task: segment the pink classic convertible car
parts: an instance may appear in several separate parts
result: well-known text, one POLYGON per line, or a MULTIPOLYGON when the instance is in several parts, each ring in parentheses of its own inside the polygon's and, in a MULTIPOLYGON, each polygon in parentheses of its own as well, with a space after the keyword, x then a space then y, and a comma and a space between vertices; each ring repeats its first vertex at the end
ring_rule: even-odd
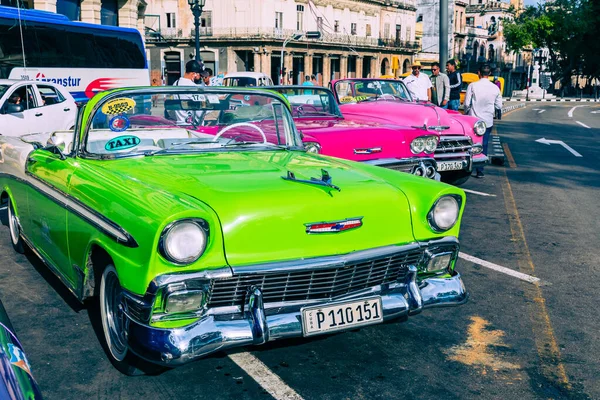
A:
POLYGON ((277 86, 270 88, 283 94, 291 104, 295 125, 302 132, 305 148, 309 151, 326 155, 367 163, 426 177, 439 179, 433 154, 440 138, 437 132, 424 132, 419 128, 401 127, 384 123, 356 119, 348 120, 342 115, 332 92, 326 88, 314 86, 277 86))
POLYGON ((445 110, 430 103, 414 102, 405 85, 401 81, 389 79, 343 79, 333 81, 331 84, 341 111, 346 119, 367 119, 374 122, 389 123, 418 129, 425 134, 440 133, 440 141, 434 155, 438 169, 443 181, 457 185, 464 183, 469 179, 472 170, 478 165, 486 162, 487 158, 482 152, 482 145, 485 123, 476 118, 445 110))

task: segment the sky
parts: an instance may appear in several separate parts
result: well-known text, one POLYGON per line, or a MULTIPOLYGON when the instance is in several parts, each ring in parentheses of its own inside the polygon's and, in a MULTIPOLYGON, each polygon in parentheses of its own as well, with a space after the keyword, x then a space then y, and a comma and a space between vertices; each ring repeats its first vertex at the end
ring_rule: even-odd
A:
POLYGON ((524 5, 527 6, 531 5, 535 5, 540 1, 536 0, 524 0, 524 5))

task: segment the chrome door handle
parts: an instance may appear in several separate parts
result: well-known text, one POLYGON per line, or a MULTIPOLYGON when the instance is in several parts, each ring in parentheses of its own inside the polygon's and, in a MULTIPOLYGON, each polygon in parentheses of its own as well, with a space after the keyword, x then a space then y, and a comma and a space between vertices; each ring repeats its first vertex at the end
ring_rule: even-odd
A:
POLYGON ((43 115, 43 113, 36 113, 35 116, 38 117, 43 115))
POLYGON ((64 108, 63 112, 64 111, 66 112, 70 111, 70 108, 64 108))

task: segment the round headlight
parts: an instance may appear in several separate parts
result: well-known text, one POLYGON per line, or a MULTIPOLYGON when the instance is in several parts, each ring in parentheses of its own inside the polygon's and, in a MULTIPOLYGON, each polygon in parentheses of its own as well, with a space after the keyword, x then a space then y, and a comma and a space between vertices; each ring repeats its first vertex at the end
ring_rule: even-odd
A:
POLYGON ((449 195, 447 196, 443 196, 437 200, 430 212, 428 218, 430 225, 434 231, 439 232, 447 231, 454 226, 458 219, 460 205, 459 205, 460 197, 456 197, 449 195))
POLYGON ((434 136, 430 136, 425 139, 425 146, 424 151, 429 154, 434 153, 437 147, 438 142, 438 138, 434 136))
POLYGON ((481 120, 478 120, 474 125, 474 132, 479 136, 483 136, 485 133, 487 128, 485 122, 481 120))
POLYGON ((321 147, 319 143, 313 142, 305 142, 304 145, 305 150, 310 153, 314 153, 316 154, 320 153, 321 147))
POLYGON ((425 139, 421 137, 417 137, 419 138, 416 138, 412 141, 410 146, 413 153, 416 154, 422 153, 425 149, 425 139))
POLYGON ((188 264, 197 260, 203 253, 206 247, 207 238, 206 231, 200 225, 200 223, 194 220, 183 220, 173 224, 164 230, 161 240, 161 251, 164 257, 170 261, 179 264, 188 264))

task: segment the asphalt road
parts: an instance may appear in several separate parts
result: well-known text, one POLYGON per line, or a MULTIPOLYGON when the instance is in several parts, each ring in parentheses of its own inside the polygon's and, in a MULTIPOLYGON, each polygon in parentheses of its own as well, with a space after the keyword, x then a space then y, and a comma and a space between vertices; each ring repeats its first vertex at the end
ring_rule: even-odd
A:
MULTIPOLYGON (((543 102, 509 113, 497 125, 497 130, 512 156, 510 167, 487 166, 485 179, 471 179, 463 188, 491 195, 469 194, 461 232, 462 253, 542 279, 539 286, 462 259, 458 267, 471 294, 470 302, 463 307, 429 310, 402 323, 379 325, 337 335, 281 342, 245 349, 263 363, 303 399, 375 399, 564 398, 583 399, 600 397, 599 367, 600 315, 596 309, 600 283, 600 215, 597 211, 600 177, 597 161, 600 157, 600 107, 592 105, 575 109, 571 118, 567 115, 573 106, 543 102), (583 157, 576 157, 560 145, 534 142, 540 138, 563 140, 583 157)), ((156 376, 126 377, 114 370, 103 352, 87 313, 34 257, 15 254, 10 245, 8 228, 0 227, 0 295, 25 348, 35 376, 48 399, 197 399, 201 398, 270 399, 271 395, 228 356, 222 353, 156 376)))

